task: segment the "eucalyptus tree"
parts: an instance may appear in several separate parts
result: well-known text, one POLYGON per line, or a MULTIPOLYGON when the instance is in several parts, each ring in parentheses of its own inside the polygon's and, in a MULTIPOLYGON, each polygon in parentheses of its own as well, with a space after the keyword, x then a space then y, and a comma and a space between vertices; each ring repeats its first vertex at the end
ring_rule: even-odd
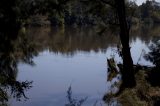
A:
POLYGON ((122 83, 127 87, 131 87, 135 86, 135 80, 134 76, 133 61, 131 55, 129 41, 129 25, 127 25, 126 15, 125 8, 125 1, 123 0, 115 0, 116 10, 118 15, 120 30, 120 38, 122 46, 123 63, 123 65, 122 78, 124 82, 122 83))
POLYGON ((83 4, 87 4, 86 10, 88 7, 89 9, 89 13, 93 13, 94 14, 96 18, 100 19, 105 24, 109 24, 119 26, 120 31, 119 36, 122 47, 122 56, 123 62, 122 79, 123 81, 122 86, 129 87, 134 87, 136 83, 135 80, 134 76, 133 61, 131 55, 129 41, 129 37, 130 23, 126 14, 126 0, 91 0, 93 1, 86 0, 82 0, 83 4), (89 7, 89 3, 90 5, 92 7, 89 7))

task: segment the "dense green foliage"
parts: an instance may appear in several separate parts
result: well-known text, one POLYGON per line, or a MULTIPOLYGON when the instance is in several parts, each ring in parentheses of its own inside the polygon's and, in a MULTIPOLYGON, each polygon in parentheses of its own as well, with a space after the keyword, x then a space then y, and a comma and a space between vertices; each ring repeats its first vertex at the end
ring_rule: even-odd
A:
MULTIPOLYGON (((114 24, 117 23, 117 16, 114 11, 116 9, 112 6, 108 5, 101 0, 97 0, 89 1, 85 0, 83 1, 63 0, 1 0, 0 5, 0 22, 5 24, 6 26, 6 23, 16 23, 27 24, 32 23, 33 19, 30 17, 37 16, 39 17, 37 18, 41 18, 41 16, 45 16, 47 18, 44 18, 48 20, 54 25, 63 25, 61 24, 70 25, 92 25, 104 23, 110 24, 114 24)), ((160 4, 154 1, 145 1, 147 2, 139 6, 133 1, 126 1, 126 5, 127 13, 128 20, 132 20, 132 23, 140 23, 140 21, 147 23, 147 22, 152 23, 150 22, 155 23, 160 22, 160 4)), ((114 4, 113 0, 110 4, 114 5, 114 4)))
POLYGON ((159 23, 160 21, 160 3, 156 2, 154 0, 152 1, 146 1, 146 3, 144 3, 139 7, 141 12, 141 20, 145 22, 159 23))

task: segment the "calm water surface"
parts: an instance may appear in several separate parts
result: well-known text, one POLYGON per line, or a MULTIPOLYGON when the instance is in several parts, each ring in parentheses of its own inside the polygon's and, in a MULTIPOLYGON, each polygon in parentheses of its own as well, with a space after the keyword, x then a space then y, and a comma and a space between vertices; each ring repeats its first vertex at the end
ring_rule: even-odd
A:
MULTIPOLYGON (((104 94, 110 90, 110 82, 107 82, 107 64, 106 59, 114 56, 117 62, 121 62, 121 58, 115 53, 116 45, 119 44, 118 36, 116 36, 116 33, 108 32, 103 35, 98 35, 94 30, 90 28, 76 29, 75 28, 69 29, 43 28, 28 28, 27 33, 31 43, 32 42, 36 44, 35 48, 39 55, 33 57, 33 62, 36 64, 32 66, 21 62, 18 65, 18 71, 17 80, 23 81, 27 80, 29 81, 33 81, 32 86, 34 86, 25 92, 26 96, 30 98, 26 101, 17 102, 15 99, 11 99, 10 102, 11 106, 63 106, 68 103, 67 95, 67 91, 70 85, 72 88, 72 93, 73 98, 79 99, 87 97, 87 99, 84 103, 84 106, 93 106, 97 101, 97 106, 101 105, 105 105, 102 100, 104 94)), ((137 63, 142 64, 149 65, 153 65, 149 62, 145 61, 142 56, 139 62, 138 61, 141 54, 143 50, 148 51, 147 47, 155 36, 159 36, 157 30, 159 29, 155 29, 147 33, 143 33, 144 29, 139 30, 133 29, 131 33, 131 50, 133 59, 135 64, 137 63)))

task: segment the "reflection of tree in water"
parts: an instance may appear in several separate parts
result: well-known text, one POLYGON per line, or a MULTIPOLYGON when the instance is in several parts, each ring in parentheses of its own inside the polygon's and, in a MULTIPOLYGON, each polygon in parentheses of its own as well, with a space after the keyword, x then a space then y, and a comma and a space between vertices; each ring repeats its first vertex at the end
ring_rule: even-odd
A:
MULTIPOLYGON (((76 28, 68 27, 60 28, 40 27, 42 28, 36 27, 29 27, 28 30, 27 35, 28 33, 28 37, 32 38, 32 42, 33 41, 38 45, 36 50, 43 51, 47 48, 50 52, 59 53, 66 55, 74 55, 78 51, 90 52, 91 51, 98 52, 100 51, 105 53, 107 48, 112 47, 116 47, 116 45, 120 42, 117 38, 117 35, 116 30, 114 33, 110 30, 107 30, 101 35, 98 34, 98 29, 96 28, 91 27, 89 28, 86 27, 82 28, 76 28)), ((143 28, 142 26, 136 26, 139 28, 135 29, 137 28, 131 30, 131 37, 130 35, 131 43, 132 43, 136 42, 137 38, 141 39, 139 40, 146 44, 149 44, 150 40, 160 32, 160 27, 143 28), (147 31, 149 32, 145 33, 143 33, 147 31)))
POLYGON ((160 26, 154 25, 154 26, 140 25, 136 25, 138 26, 133 26, 130 32, 130 39, 132 43, 132 41, 135 42, 136 40, 136 38, 138 38, 144 43, 147 45, 150 43, 150 40, 158 35, 159 37, 160 30, 160 26))
POLYGON ((26 35, 25 37, 25 29, 21 28, 23 29, 19 31, 19 34, 15 32, 13 34, 12 31, 8 33, 9 32, 1 32, 0 35, 0 74, 0 105, 7 105, 7 101, 9 100, 10 96, 17 99, 17 100, 21 100, 21 98, 23 98, 27 99, 27 97, 25 95, 25 91, 32 87, 31 86, 32 82, 30 81, 17 81, 16 79, 18 71, 18 67, 17 69, 18 64, 20 61, 23 62, 33 65, 33 61, 32 60, 33 56, 37 55, 37 54, 33 48, 33 45, 27 37, 26 35), (16 35, 17 34, 19 35, 16 35))
POLYGON ((47 48, 49 49, 49 51, 56 53, 60 53, 66 55, 73 55, 78 51, 91 52, 89 51, 100 52, 98 51, 106 52, 106 48, 110 47, 111 46, 117 46, 112 42, 114 42, 118 43, 117 36, 112 36, 111 34, 113 33, 109 32, 106 34, 102 35, 98 35, 95 30, 96 29, 90 28, 67 28, 63 29, 59 28, 30 28, 28 32, 28 36, 32 36, 32 40, 37 44, 38 44, 38 48, 37 49, 42 51, 47 48))

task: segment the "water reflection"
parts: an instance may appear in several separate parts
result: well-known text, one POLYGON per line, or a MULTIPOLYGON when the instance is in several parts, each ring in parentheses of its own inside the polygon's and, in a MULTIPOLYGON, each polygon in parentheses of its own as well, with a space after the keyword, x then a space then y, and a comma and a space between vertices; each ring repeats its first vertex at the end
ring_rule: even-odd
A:
MULTIPOLYGON (((38 47, 37 50, 42 51, 47 49, 51 52, 65 54, 72 55, 76 53, 76 52, 83 51, 88 52, 92 51, 96 52, 101 51, 105 53, 106 52, 106 48, 111 47, 116 47, 120 42, 117 35, 116 30, 115 32, 109 31, 109 30, 102 34, 103 35, 98 35, 98 33, 97 28, 86 28, 88 27, 82 28, 67 28, 69 27, 56 28, 44 27, 40 28, 30 27, 32 28, 28 28, 28 33, 27 31, 28 36, 32 39, 32 41, 36 43, 38 47)), ((152 27, 136 26, 132 28, 131 33, 131 38, 130 36, 131 43, 134 42, 136 42, 137 37, 143 42, 146 44, 149 44, 152 37, 159 35, 159 31, 160 27, 152 27)))
POLYGON ((97 52, 99 51, 106 52, 106 48, 110 47, 115 46, 116 42, 117 44, 118 42, 117 36, 111 36, 114 35, 110 32, 106 32, 108 36, 102 35, 98 35, 95 30, 96 29, 90 28, 51 28, 32 28, 28 30, 28 35, 31 36, 33 41, 36 42, 39 48, 37 48, 41 51, 45 50, 43 49, 47 49, 51 52, 64 54, 73 55, 77 52, 82 51, 88 52, 92 51, 97 52), (36 36, 32 36, 33 35, 38 35, 36 36))
POLYGON ((23 29, 18 32, 15 31, 14 33, 10 32, 5 32, 5 31, 0 33, 0 40, 1 38, 0 45, 0 105, 7 105, 10 98, 16 98, 16 100, 21 100, 22 98, 27 99, 28 99, 26 95, 25 96, 25 91, 31 88, 32 82, 33 81, 19 81, 17 80, 18 68, 18 64, 19 62, 23 62, 28 64, 33 65, 33 61, 32 60, 33 56, 37 55, 37 52, 34 51, 34 47, 33 46, 27 37, 24 32, 22 32, 23 29))
MULTIPOLYGON (((26 98, 24 91, 30 88, 33 82, 29 81, 18 81, 26 79, 33 80, 35 86, 31 90, 29 94, 34 99, 30 100, 30 103, 24 105, 32 106, 37 105, 54 105, 56 104, 65 105, 65 95, 64 95, 68 85, 72 82, 74 82, 74 88, 78 91, 77 96, 85 95, 83 97, 91 95, 87 102, 89 101, 88 105, 94 104, 98 98, 96 90, 102 93, 100 99, 103 97, 102 92, 104 95, 106 88, 106 57, 110 56, 113 48, 117 47, 120 42, 117 35, 115 35, 115 32, 108 31, 101 35, 98 35, 95 28, 59 28, 43 27, 39 28, 35 27, 29 27, 26 29, 22 28, 18 35, 14 37, 1 36, 0 49, 0 85, 1 83, 0 90, 0 99, 3 103, 7 102, 9 93, 11 93, 13 97, 19 99, 22 97, 26 98), (33 59, 35 61, 36 67, 31 67, 24 64, 34 65, 33 59), (6 89, 11 90, 10 92, 6 91, 6 89), (94 94, 94 97, 90 94, 94 94), (17 73, 19 75, 17 78, 17 73)), ((136 49, 140 47, 140 46, 145 47, 152 42, 151 39, 156 36, 159 36, 159 27, 148 28, 138 26, 131 29, 131 41, 132 49, 131 47, 132 54, 135 60, 139 58, 141 52, 139 53, 140 49, 136 49), (143 32, 147 31, 147 33, 143 32)), ((13 103, 13 104, 19 106, 23 104, 13 103)), ((114 58, 118 60, 118 56, 114 58)), ((144 61, 141 62, 144 64, 144 61)))

